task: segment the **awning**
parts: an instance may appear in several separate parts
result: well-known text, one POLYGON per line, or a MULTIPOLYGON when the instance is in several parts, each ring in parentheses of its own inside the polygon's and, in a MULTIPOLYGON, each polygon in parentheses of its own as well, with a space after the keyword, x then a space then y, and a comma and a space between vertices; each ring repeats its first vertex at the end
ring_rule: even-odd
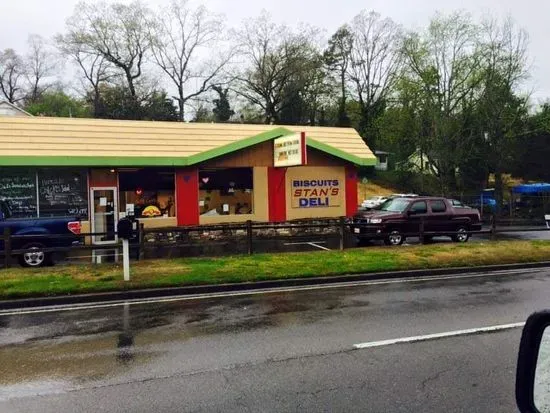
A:
POLYGON ((535 183, 531 184, 524 184, 518 185, 512 188, 512 192, 518 194, 527 194, 546 193, 550 193, 550 183, 535 183))

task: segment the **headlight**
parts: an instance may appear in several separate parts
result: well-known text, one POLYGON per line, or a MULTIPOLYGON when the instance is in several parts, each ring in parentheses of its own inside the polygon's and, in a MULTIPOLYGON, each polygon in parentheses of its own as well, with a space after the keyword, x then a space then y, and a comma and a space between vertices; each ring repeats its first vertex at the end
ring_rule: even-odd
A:
POLYGON ((380 218, 371 218, 370 221, 370 223, 374 224, 378 224, 382 223, 382 219, 380 218))

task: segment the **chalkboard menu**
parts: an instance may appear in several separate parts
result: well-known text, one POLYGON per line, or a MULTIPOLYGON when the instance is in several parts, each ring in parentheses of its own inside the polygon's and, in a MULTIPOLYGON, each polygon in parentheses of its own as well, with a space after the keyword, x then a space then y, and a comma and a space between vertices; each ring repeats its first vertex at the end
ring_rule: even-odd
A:
POLYGON ((36 186, 36 177, 35 172, 19 168, 0 168, 0 199, 7 201, 11 208, 14 217, 37 217, 36 186))
POLYGON ((76 216, 87 217, 88 213, 87 180, 87 174, 86 170, 71 169, 45 169, 38 171, 39 204, 41 217, 56 216, 76 216))

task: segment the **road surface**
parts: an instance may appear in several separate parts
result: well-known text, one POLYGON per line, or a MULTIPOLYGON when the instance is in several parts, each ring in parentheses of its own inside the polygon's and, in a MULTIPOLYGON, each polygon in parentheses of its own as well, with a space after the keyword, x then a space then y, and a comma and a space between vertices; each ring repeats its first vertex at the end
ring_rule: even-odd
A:
POLYGON ((430 280, 375 282, 354 286, 200 299, 109 305, 93 308, 18 314, 4 312, 0 317, 0 413, 113 412, 487 412, 514 412, 514 376, 521 324, 532 311, 550 307, 550 270, 490 274, 479 274, 430 280), (435 333, 449 333, 447 337, 432 338, 424 336, 435 333), (390 339, 403 339, 401 343, 384 342, 390 339), (415 341, 415 336, 423 336, 424 341, 415 341), (476 334, 465 334, 474 327, 476 334))

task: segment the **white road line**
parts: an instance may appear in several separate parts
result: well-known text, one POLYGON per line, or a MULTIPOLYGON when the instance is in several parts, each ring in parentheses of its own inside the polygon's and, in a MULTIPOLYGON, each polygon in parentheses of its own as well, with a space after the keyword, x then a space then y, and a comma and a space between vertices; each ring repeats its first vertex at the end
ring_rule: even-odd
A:
POLYGON ((518 270, 511 270, 487 273, 472 273, 464 275, 455 275, 433 276, 402 278, 385 280, 347 282, 338 282, 319 285, 288 287, 215 293, 207 294, 201 294, 182 296, 170 296, 159 298, 131 299, 104 303, 76 304, 42 307, 27 309, 5 310, 0 310, 0 316, 7 316, 67 311, 96 309, 117 307, 125 304, 136 305, 176 302, 181 301, 189 301, 220 298, 258 295, 267 294, 275 294, 285 292, 305 291, 344 288, 360 286, 371 286, 404 283, 413 283, 435 281, 474 278, 481 278, 493 276, 499 276, 512 275, 518 273, 529 273, 536 270, 516 269, 518 270))
POLYGON ((516 323, 506 324, 499 325, 452 331, 432 334, 424 335, 377 341, 361 343, 352 345, 356 349, 361 349, 386 346, 403 343, 410 343, 433 340, 449 337, 468 335, 506 330, 523 327, 526 322, 520 322, 516 323))

